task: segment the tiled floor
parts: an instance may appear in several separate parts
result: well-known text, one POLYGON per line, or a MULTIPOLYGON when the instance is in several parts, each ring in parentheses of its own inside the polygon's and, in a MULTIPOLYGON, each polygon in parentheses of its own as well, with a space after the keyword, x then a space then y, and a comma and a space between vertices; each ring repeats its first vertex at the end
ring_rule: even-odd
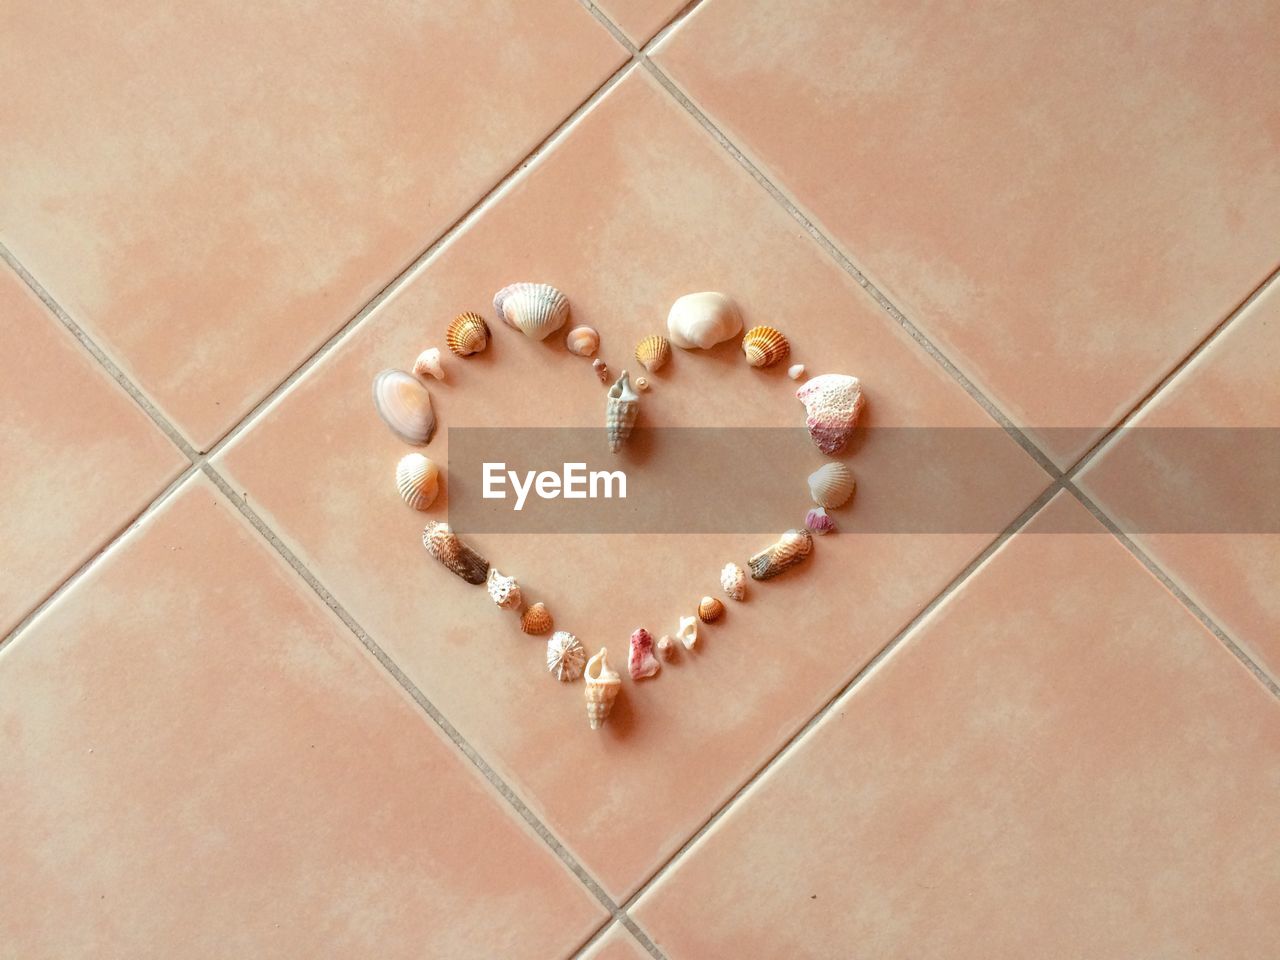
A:
MULTIPOLYGON (((1188 461, 1153 460, 1143 427, 1280 428, 1280 120, 1277 4, 936 7, 749 0, 494 1, 337 9, 278 2, 204 9, 20 3, 0 12, 0 78, 14 91, 0 117, 0 472, 9 495, 0 514, 0 859, 12 880, 0 905, 0 957, 220 956, 651 957, 1264 957, 1280 936, 1280 532, 1149 529, 1143 508, 1189 496, 1248 517, 1273 516, 1275 463, 1230 461, 1234 433, 1220 430, 1188 461), (371 376, 437 343, 448 318, 522 277, 556 282, 616 370, 681 292, 722 287, 750 318, 784 327, 801 362, 860 375, 871 397, 856 452, 858 525, 891 525, 910 473, 878 427, 988 428, 987 461, 938 480, 940 499, 988 505, 985 533, 842 533, 824 540, 807 570, 760 587, 703 636, 702 651, 625 690, 604 731, 587 731, 580 702, 541 672, 542 646, 428 560, 387 474, 402 450, 367 402, 371 376)), ((727 560, 762 545, 749 535, 477 535, 473 540, 589 644, 618 650, 639 622, 666 633, 727 560)), ((581 359, 494 325, 495 343, 431 389, 445 426, 597 425, 601 389, 581 359)), ((748 370, 728 349, 676 357, 644 404, 667 425, 796 426, 799 409, 785 375, 748 370)), ((444 429, 428 452, 448 464, 444 429)))

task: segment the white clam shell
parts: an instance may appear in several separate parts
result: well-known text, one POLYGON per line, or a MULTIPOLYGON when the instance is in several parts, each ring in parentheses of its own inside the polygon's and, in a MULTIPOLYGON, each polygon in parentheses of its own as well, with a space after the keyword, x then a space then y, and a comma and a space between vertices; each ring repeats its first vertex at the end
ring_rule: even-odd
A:
POLYGON ((396 467, 396 482, 398 491, 406 503, 415 510, 427 510, 438 496, 438 482, 439 470, 435 463, 420 453, 411 453, 401 458, 396 467))
POLYGON ((535 340, 541 341, 564 325, 569 315, 569 304, 565 295, 552 285, 537 283, 516 283, 503 288, 494 297, 494 309, 505 322, 535 340))
POLYGON ((682 643, 686 649, 693 649, 698 639, 698 620, 696 616, 680 616, 676 636, 682 643))
POLYGON ((723 589, 730 598, 736 601, 741 601, 745 599, 747 582, 746 572, 734 562, 728 562, 721 571, 720 580, 723 589))
POLYGON ((434 347, 423 350, 415 362, 412 372, 422 380, 429 376, 437 380, 443 380, 445 375, 441 362, 441 351, 434 347))
POLYGON ((427 388, 416 377, 399 370, 389 369, 378 373, 373 382, 373 398, 378 414, 392 431, 404 441, 413 445, 424 445, 429 442, 435 431, 436 420, 427 388))
POLYGON ((669 338, 673 345, 686 349, 708 349, 735 336, 742 331, 743 324, 741 315, 735 303, 726 295, 716 292, 702 292, 683 296, 676 300, 670 310, 667 322, 669 338))
POLYGON ((843 462, 833 461, 824 464, 808 476, 808 487, 813 500, 820 506, 827 509, 834 509, 844 505, 853 495, 857 483, 852 473, 843 462))
POLYGON ((599 347, 600 340, 598 332, 590 326, 582 325, 570 330, 566 337, 566 348, 572 353, 579 356, 589 357, 594 356, 599 347))

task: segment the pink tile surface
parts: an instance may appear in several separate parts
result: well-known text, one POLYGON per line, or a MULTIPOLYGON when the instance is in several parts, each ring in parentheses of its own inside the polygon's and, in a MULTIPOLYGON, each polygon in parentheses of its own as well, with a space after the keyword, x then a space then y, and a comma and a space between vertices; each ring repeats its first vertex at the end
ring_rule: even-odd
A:
POLYGON ((603 0, 594 4, 637 45, 642 46, 677 15, 686 5, 686 0, 603 0))
MULTIPOLYGON (((372 376, 386 366, 409 364, 460 308, 487 308, 494 289, 518 277, 553 279, 571 298, 574 322, 598 326, 605 360, 620 370, 640 337, 657 329, 678 294, 718 286, 731 291, 751 323, 766 318, 786 326, 798 357, 824 369, 856 371, 868 386, 868 426, 980 426, 991 421, 645 73, 630 75, 520 181, 216 459, 218 466, 350 611, 616 897, 632 892, 780 745, 985 545, 994 535, 843 535, 823 541, 805 574, 771 581, 704 634, 703 649, 642 686, 627 683, 608 727, 594 736, 586 729, 580 688, 561 688, 542 671, 543 642, 520 634, 514 618, 429 560, 419 542, 423 518, 398 500, 391 474, 405 449, 379 422, 367 397, 372 376)), ((744 560, 768 541, 760 536, 476 535, 472 543, 594 650, 602 644, 621 655, 635 626, 670 633, 703 593, 718 593, 718 573, 728 559, 744 560)), ((558 336, 540 345, 495 322, 493 347, 471 360, 446 359, 447 381, 432 387, 443 428, 426 453, 447 468, 450 426, 599 425, 603 391, 584 359, 567 354, 558 336)), ((733 343, 703 356, 681 353, 657 376, 644 408, 651 424, 800 426, 804 414, 782 369, 760 373, 743 364, 733 343)), ((983 487, 953 476, 941 497, 992 499, 1003 526, 1040 492, 1048 478, 1009 440, 991 451, 999 482, 983 487)), ((855 509, 859 518, 890 517, 897 470, 876 436, 869 434, 851 459, 862 480, 855 509)), ((802 505, 805 475, 822 461, 815 449, 811 463, 791 465, 802 505)), ((445 497, 427 516, 444 516, 445 497)))
POLYGON ((1140 5, 1072 2, 1019 6, 928 5, 909 9, 887 0, 850 6, 837 0, 709 0, 660 46, 655 60, 721 125, 1016 422, 1028 426, 1061 464, 1070 463, 1137 401, 1280 263, 1274 236, 1280 209, 1280 59, 1273 55, 1280 8, 1268 3, 1140 5), (1040 433, 1054 427, 1084 428, 1067 436, 1040 433))
POLYGON ((1280 542, 1275 485, 1280 469, 1275 432, 1280 426, 1280 297, 1274 283, 1145 408, 1079 475, 1080 485, 1275 679, 1280 680, 1280 542), (1172 510, 1213 511, 1194 532, 1172 532, 1180 528, 1163 524, 1163 516, 1152 517, 1152 504, 1168 505, 1172 510), (1172 429, 1195 428, 1186 444, 1169 442, 1172 429), (1207 524, 1221 516, 1222 525, 1207 524))
POLYGON ((0 87, 20 91, 0 115, 5 161, 0 167, 0 238, 198 447, 206 449, 358 310, 592 92, 626 58, 623 49, 574 0, 394 3, 356 7, 277 2, 210 8, 186 5, 162 9, 137 0, 95 7, 59 1, 9 3, 0 15, 0 87))
POLYGON ((209 483, 193 480, 0 654, 0 859, 12 881, 0 901, 0 953, 8 957, 531 957, 566 955, 605 919, 602 909, 321 603, 209 483))
POLYGON ((929 618, 636 904, 631 913, 671 960, 716 956, 1021 958, 1033 956, 1193 958, 1267 956, 1280 931, 1273 905, 1280 897, 1280 851, 1274 831, 1280 809, 1280 711, 1274 699, 1122 547, 1106 534, 1037 533, 1089 520, 1076 502, 1061 494, 1027 530, 1013 538, 929 618))
POLYGON ((615 923, 605 935, 590 948, 582 953, 579 960, 649 960, 650 955, 623 926, 615 923))
POLYGON ((0 262, 0 407, 0 486, 6 491, 0 513, 0 569, 0 639, 143 509, 188 462, 182 454, 7 266, 0 262))

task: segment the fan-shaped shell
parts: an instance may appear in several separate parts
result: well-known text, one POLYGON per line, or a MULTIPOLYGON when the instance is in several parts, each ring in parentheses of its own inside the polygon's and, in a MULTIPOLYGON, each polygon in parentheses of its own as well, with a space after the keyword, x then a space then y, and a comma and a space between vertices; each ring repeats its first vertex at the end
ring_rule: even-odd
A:
POLYGON ((806 529, 816 535, 825 535, 836 530, 835 520, 829 516, 823 507, 818 507, 808 511, 805 523, 806 529))
POLYGON ((774 328, 767 326, 756 326, 747 331, 742 342, 742 348, 747 361, 753 367, 764 368, 784 360, 790 355, 790 346, 785 336, 774 328))
POLYGON ((838 374, 824 374, 809 380, 799 388, 796 394, 806 408, 806 423, 813 441, 824 454, 831 455, 837 454, 844 448, 854 429, 864 401, 859 380, 853 376, 838 374))
POLYGON ((609 666, 607 656, 607 649, 602 647, 600 651, 588 661, 584 672, 585 682, 585 695, 588 720, 591 730, 599 729, 604 723, 611 711, 621 685, 621 676, 609 666))
POLYGON ((806 530, 793 530, 785 532, 780 539, 749 559, 749 563, 752 579, 765 580, 775 577, 804 560, 812 551, 813 543, 811 534, 806 530))
POLYGON ((834 509, 844 505, 853 495, 857 484, 852 473, 843 462, 833 461, 824 464, 808 476, 808 484, 811 495, 815 503, 827 509, 834 509))
POLYGON ((547 607, 542 602, 536 602, 526 609, 521 619, 521 630, 525 633, 531 635, 540 635, 549 632, 553 626, 553 619, 547 607))
POLYGON ((585 649, 576 636, 566 631, 556 631, 547 642, 547 651, 546 655, 547 669, 561 681, 573 681, 582 675, 586 657, 585 649))
POLYGON ((454 318, 450 323, 446 331, 446 343, 451 352, 460 357, 468 356, 484 350, 487 346, 490 336, 490 331, 484 319, 474 312, 465 312, 454 318))
POLYGON ((656 334, 645 337, 638 343, 635 353, 636 360, 649 372, 655 372, 668 362, 671 358, 671 345, 667 338, 656 334))
POLYGON ((661 664, 654 653, 654 642, 648 631, 643 628, 638 628, 630 637, 629 673, 634 681, 654 676, 660 670, 661 664))
POLYGON ((598 351, 600 339, 598 332, 590 326, 582 325, 570 330, 566 337, 566 348, 572 353, 579 356, 591 357, 598 351))
POLYGON ((427 388, 415 376, 399 370, 389 369, 378 373, 373 382, 373 398, 378 414, 391 430, 405 442, 415 445, 423 445, 429 442, 436 428, 436 420, 427 388))
POLYGON ((487 580, 487 590, 492 600, 502 609, 517 610, 521 607, 523 601, 521 589, 515 578, 502 575, 496 568, 490 567, 487 580))
POLYGON ((684 349, 702 348, 707 349, 736 335, 742 330, 742 317, 736 305, 727 295, 716 292, 702 292, 683 296, 676 300, 669 313, 667 324, 671 343, 684 349))
POLYGON ((541 341, 564 325, 569 315, 569 304, 567 298, 556 288, 548 284, 523 282, 509 285, 501 289, 494 297, 494 308, 504 321, 533 339, 541 341))
POLYGON ((488 561, 483 558, 460 540, 444 522, 433 522, 427 523, 423 533, 423 543, 430 554, 452 572, 471 584, 480 585, 485 583, 489 567, 488 561))
POLYGON ((713 623, 721 619, 725 613, 725 605, 718 599, 711 596, 704 596, 700 602, 697 611, 699 619, 704 623, 713 623))
POLYGON ((421 454, 411 453, 403 457, 397 464, 396 473, 397 488, 404 501, 415 510, 427 510, 438 496, 438 482, 439 470, 435 463, 421 454))
POLYGON ((720 580, 724 592, 732 599, 736 601, 741 601, 745 599, 747 578, 745 572, 736 563, 728 562, 721 571, 720 580))
POLYGON ((630 436, 638 413, 639 395, 632 389, 627 371, 624 370, 618 380, 610 389, 607 396, 606 425, 609 445, 612 452, 618 452, 626 439, 630 436))
POLYGON ((441 353, 439 349, 433 347, 425 350, 418 356, 413 368, 414 375, 425 381, 428 376, 438 380, 444 380, 444 371, 440 363, 441 353))

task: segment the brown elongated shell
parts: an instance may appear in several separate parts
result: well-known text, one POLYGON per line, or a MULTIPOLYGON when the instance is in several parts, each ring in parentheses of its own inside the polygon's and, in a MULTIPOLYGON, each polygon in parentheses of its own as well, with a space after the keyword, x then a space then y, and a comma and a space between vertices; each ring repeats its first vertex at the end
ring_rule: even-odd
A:
POLYGON ((780 539, 752 557, 748 561, 752 578, 756 580, 766 580, 775 577, 806 559, 812 551, 813 545, 812 535, 806 530, 792 529, 783 534, 780 539))
POLYGON ((429 391, 415 376, 399 370, 389 369, 380 372, 373 381, 373 398, 377 412, 386 425, 399 437, 407 443, 414 445, 423 445, 429 442, 437 427, 429 391))
POLYGON ((751 328, 743 337, 742 348, 748 363, 754 367, 767 367, 786 359, 790 353, 790 346, 785 336, 774 328, 762 325, 751 328))
POLYGON ((541 602, 536 602, 528 607, 521 618, 521 630, 528 635, 540 635, 549 632, 553 626, 553 619, 547 607, 541 602))
POLYGON ((446 344, 455 355, 463 357, 483 351, 487 346, 490 336, 490 331, 484 319, 474 312, 465 312, 454 318, 450 323, 446 332, 446 344))
POLYGON ((583 675, 585 679, 585 694, 588 720, 591 730, 599 729, 610 714, 621 684, 621 676, 609 666, 607 658, 607 649, 602 647, 600 651, 588 661, 583 675))
POLYGON ((667 338, 660 335, 650 335, 641 340, 636 349, 635 354, 636 359, 647 370, 652 373, 657 371, 671 359, 672 351, 671 345, 667 338))
POLYGON ((486 583, 489 565, 487 561, 461 541, 446 523, 433 521, 427 524, 423 532, 423 542, 428 552, 448 569, 469 583, 479 585, 486 583))
POLYGON ((725 605, 718 599, 711 596, 704 596, 700 602, 697 611, 699 619, 704 623, 713 623, 721 619, 725 612, 725 605))

